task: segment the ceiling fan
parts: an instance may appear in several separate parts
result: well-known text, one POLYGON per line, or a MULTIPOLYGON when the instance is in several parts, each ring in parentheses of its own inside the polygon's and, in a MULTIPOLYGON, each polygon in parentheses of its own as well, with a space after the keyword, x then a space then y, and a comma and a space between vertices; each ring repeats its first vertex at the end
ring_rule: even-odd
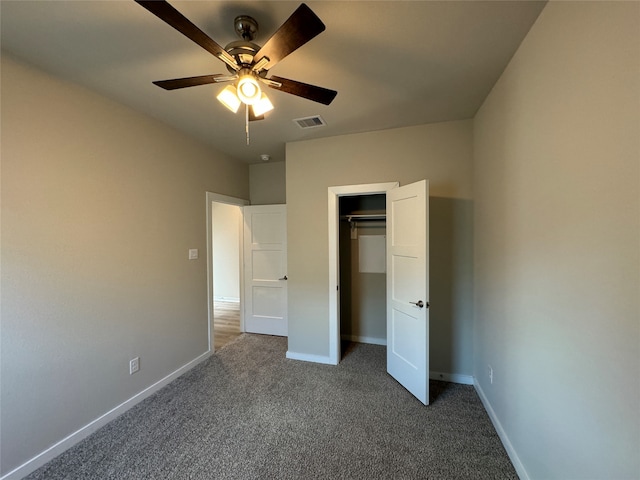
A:
POLYGON ((242 104, 246 104, 247 138, 248 143, 248 121, 263 119, 265 113, 273 109, 273 105, 262 90, 261 85, 323 104, 328 106, 337 95, 336 91, 276 76, 267 77, 268 71, 285 57, 325 30, 325 25, 306 4, 301 4, 262 47, 252 42, 258 32, 258 23, 250 16, 239 16, 235 18, 235 30, 242 40, 233 42, 223 48, 167 2, 163 0, 134 0, 140 5, 206 50, 226 64, 229 74, 216 74, 157 81, 152 82, 163 89, 170 90, 215 83, 234 82, 219 93, 218 100, 235 113, 242 104))

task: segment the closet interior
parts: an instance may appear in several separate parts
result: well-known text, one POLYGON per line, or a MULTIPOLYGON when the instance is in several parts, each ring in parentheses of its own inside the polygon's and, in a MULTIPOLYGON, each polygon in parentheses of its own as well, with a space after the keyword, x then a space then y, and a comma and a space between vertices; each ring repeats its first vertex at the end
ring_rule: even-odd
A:
POLYGON ((369 194, 367 195, 344 196, 339 198, 339 211, 340 215, 339 230, 340 308, 340 332, 343 345, 342 352, 347 351, 348 342, 356 342, 386 345, 386 194, 369 194))

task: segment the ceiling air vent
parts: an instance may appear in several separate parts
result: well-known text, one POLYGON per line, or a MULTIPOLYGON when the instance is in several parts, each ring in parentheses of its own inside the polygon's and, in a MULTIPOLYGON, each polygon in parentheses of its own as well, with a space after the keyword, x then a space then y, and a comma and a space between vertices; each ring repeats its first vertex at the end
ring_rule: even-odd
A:
POLYGON ((309 117, 294 119, 293 122, 297 124, 301 129, 306 129, 319 127, 326 126, 326 122, 319 116, 313 116, 309 117))

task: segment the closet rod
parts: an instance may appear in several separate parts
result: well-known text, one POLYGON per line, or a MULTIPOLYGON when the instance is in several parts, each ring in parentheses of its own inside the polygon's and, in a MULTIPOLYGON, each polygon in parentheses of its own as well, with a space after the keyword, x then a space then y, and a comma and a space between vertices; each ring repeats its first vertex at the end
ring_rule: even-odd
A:
POLYGON ((386 220, 386 214, 356 214, 352 215, 344 215, 340 218, 349 221, 347 222, 358 221, 375 221, 386 220))

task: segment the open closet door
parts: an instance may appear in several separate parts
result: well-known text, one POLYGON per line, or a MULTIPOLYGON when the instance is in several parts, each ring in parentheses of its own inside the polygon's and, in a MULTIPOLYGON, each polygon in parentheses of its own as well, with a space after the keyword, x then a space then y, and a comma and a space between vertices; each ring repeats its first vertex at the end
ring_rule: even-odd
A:
POLYGON ((287 305, 287 250, 286 205, 263 205, 261 206, 247 206, 243 208, 244 224, 244 236, 245 328, 245 332, 283 336, 288 335, 287 305))
POLYGON ((389 190, 386 197, 387 227, 387 371, 391 375, 425 405, 429 403, 429 331, 428 224, 428 181, 423 181, 389 190))

